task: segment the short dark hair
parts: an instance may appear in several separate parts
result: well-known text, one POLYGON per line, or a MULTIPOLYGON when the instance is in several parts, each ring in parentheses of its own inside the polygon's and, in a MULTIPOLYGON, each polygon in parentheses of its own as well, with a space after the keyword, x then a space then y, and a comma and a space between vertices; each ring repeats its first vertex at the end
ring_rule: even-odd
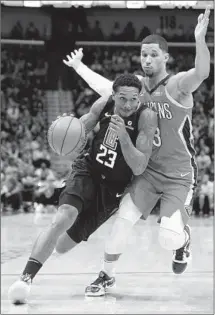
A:
POLYGON ((156 34, 151 34, 153 35, 150 35, 146 37, 142 40, 141 47, 144 44, 148 44, 155 43, 159 45, 160 49, 166 52, 168 52, 168 44, 165 38, 161 36, 156 34))
POLYGON ((137 77, 136 75, 132 74, 123 74, 119 76, 118 76, 115 80, 113 84, 113 91, 116 92, 117 92, 118 87, 124 86, 135 87, 139 90, 139 93, 142 89, 142 85, 141 82, 137 77))

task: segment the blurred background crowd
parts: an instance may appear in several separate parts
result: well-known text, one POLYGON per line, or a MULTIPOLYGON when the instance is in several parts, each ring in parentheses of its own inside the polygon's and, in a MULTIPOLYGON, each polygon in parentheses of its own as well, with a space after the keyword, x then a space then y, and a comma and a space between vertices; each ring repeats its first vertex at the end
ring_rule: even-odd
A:
MULTIPOLYGON (((118 21, 114 21, 113 26, 110 27, 108 34, 103 31, 101 23, 99 20, 92 22, 86 20, 81 30, 77 30, 76 39, 86 41, 127 41, 131 42, 140 41, 145 37, 151 34, 152 30, 147 25, 143 25, 141 31, 137 32, 134 26, 132 21, 128 21, 125 26, 122 27, 118 21)), ((167 27, 157 27, 155 33, 165 37, 168 41, 173 42, 195 42, 194 33, 195 25, 190 24, 188 32, 185 30, 183 24, 180 24, 177 28, 167 27)), ((32 20, 25 28, 22 26, 22 22, 18 20, 13 27, 7 38, 18 39, 37 40, 46 39, 46 32, 45 28, 41 33, 36 26, 32 20)), ((212 26, 209 26, 208 31, 207 37, 207 41, 213 42, 213 34, 214 30, 212 26)), ((71 23, 70 28, 72 29, 67 32, 75 32, 71 23)))
MULTIPOLYGON (((47 131, 51 121, 66 110, 72 112, 78 117, 86 113, 98 96, 73 70, 63 65, 62 60, 66 50, 52 50, 53 42, 48 41, 45 46, 31 45, 25 45, 3 44, 1 48, 1 116, 2 120, 1 127, 1 213, 13 213, 35 211, 35 209, 46 209, 57 204, 59 193, 65 185, 64 180, 66 176, 70 162, 60 160, 51 152, 47 142, 47 131)), ((194 214, 207 216, 213 214, 214 151, 214 60, 212 56, 210 77, 204 81, 194 95, 195 105, 193 111, 193 132, 199 172, 198 177, 198 185, 194 205, 194 214)), ((85 45, 83 62, 88 65, 91 69, 112 80, 119 74, 127 72, 142 74, 140 64, 139 47, 131 46, 111 46, 107 44, 102 46, 94 45, 85 45)), ((97 19, 92 27, 88 24, 76 34, 76 40, 103 41, 139 41, 151 33, 150 27, 144 26, 140 34, 136 34, 132 22, 128 22, 125 28, 121 32, 118 21, 113 25, 109 35, 105 35, 97 19)), ((168 64, 168 69, 170 73, 187 70, 194 66, 195 58, 195 47, 170 47, 170 58, 168 64)), ((19 39, 32 39, 36 40, 44 38, 32 21, 25 29, 21 22, 17 21, 6 38, 19 39)), ((157 28, 156 32, 172 42, 190 42, 194 41, 193 31, 195 27, 190 27, 190 32, 185 32, 182 25, 175 29, 157 28)), ((206 40, 211 41, 212 28, 206 40)))

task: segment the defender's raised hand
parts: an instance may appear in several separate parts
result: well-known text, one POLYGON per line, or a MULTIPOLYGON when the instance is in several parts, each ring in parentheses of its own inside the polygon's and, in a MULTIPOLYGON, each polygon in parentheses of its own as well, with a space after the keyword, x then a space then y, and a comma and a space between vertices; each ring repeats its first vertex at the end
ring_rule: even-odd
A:
POLYGON ((74 50, 74 52, 71 52, 71 55, 68 55, 66 56, 68 60, 65 60, 64 58, 63 63, 66 65, 70 67, 72 67, 76 70, 80 64, 83 57, 83 48, 79 48, 78 50, 74 50))
POLYGON ((195 37, 196 41, 206 40, 205 39, 205 38, 208 26, 210 13, 210 7, 207 7, 204 13, 200 14, 198 18, 198 23, 195 29, 195 37))

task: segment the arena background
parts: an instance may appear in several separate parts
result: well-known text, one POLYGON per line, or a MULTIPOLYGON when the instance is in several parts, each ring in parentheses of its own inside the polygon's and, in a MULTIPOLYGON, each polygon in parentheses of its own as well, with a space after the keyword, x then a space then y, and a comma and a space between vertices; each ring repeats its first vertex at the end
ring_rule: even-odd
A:
MULTIPOLYGON (((187 70, 194 65, 195 57, 194 29, 198 16, 211 1, 71 1, 56 1, 1 1, 1 36, 1 105, 1 144, 2 148, 1 163, 1 189, 2 213, 22 211, 35 211, 31 202, 44 203, 53 203, 55 193, 71 164, 71 160, 57 157, 50 149, 47 143, 46 133, 50 124, 59 114, 73 112, 78 118, 88 111, 92 103, 98 96, 73 70, 62 63, 62 59, 76 47, 84 47, 84 62, 95 71, 110 79, 114 79, 117 74, 128 72, 141 73, 139 54, 139 43, 142 38, 152 33, 162 34, 170 43, 170 58, 168 66, 170 73, 187 70), (7 198, 8 188, 11 192, 7 198)), ((207 36, 207 40, 211 53, 211 68, 210 77, 204 81, 194 95, 195 105, 193 111, 193 130, 199 170, 198 187, 194 207, 195 214, 206 215, 213 214, 214 147, 214 108, 214 79, 214 18, 212 9, 207 36)))
MULTIPOLYGON (((156 246, 156 258, 151 253, 150 244, 157 244, 154 240, 154 218, 159 208, 158 203, 145 227, 148 236, 142 236, 138 228, 133 248, 135 248, 141 238, 143 248, 131 265, 126 264, 121 266, 120 272, 133 272, 134 267, 138 271, 153 269, 152 278, 145 273, 144 280, 136 273, 131 273, 131 279, 135 280, 132 288, 144 284, 152 289, 157 300, 151 297, 142 304, 139 296, 133 301, 129 294, 119 297, 118 302, 126 300, 127 309, 123 308, 124 313, 132 313, 134 309, 140 313, 152 314, 195 313, 212 313, 212 271, 212 229, 214 210, 213 200, 214 166, 214 18, 213 1, 21 1, 14 1, 1 1, 1 190, 2 246, 1 253, 3 268, 2 292, 3 310, 8 314, 7 289, 23 267, 25 255, 29 255, 33 241, 38 233, 34 225, 42 224, 41 217, 47 213, 54 214, 60 191, 72 162, 67 158, 59 157, 50 150, 47 141, 47 131, 51 123, 60 114, 73 112, 78 118, 86 113, 98 96, 72 69, 65 66, 62 61, 66 55, 78 47, 83 47, 84 56, 83 62, 95 71, 110 79, 114 79, 118 74, 130 72, 142 75, 139 55, 140 41, 146 36, 152 33, 162 34, 169 42, 171 56, 168 63, 169 73, 187 70, 194 66, 195 56, 194 30, 198 17, 209 3, 212 7, 206 41, 211 53, 211 69, 209 78, 205 80, 194 94, 195 105, 193 109, 193 132, 199 172, 193 211, 194 239, 194 254, 202 253, 183 280, 177 280, 181 293, 170 275, 168 281, 160 276, 161 291, 155 291, 160 270, 165 272, 169 263, 156 246), (170 286, 175 299, 173 303, 164 288, 170 286), (185 297, 192 291, 195 296, 188 301, 185 297), (168 305, 162 304, 162 296, 168 305), (198 295, 193 292, 198 288, 198 295), (188 290, 184 290, 185 282, 188 290)), ((96 313, 114 313, 113 304, 109 305, 109 299, 103 305, 101 301, 94 305, 81 303, 80 297, 85 286, 90 281, 89 274, 98 272, 99 264, 97 250, 93 252, 92 244, 95 243, 102 257, 103 245, 98 242, 97 234, 92 239, 88 248, 82 247, 76 251, 77 265, 65 258, 61 262, 64 272, 70 271, 77 272, 79 281, 65 273, 62 283, 53 274, 59 273, 57 264, 52 261, 47 265, 50 271, 54 270, 52 276, 44 267, 48 287, 35 289, 40 300, 28 313, 49 313, 89 313, 90 310, 96 313), (66 295, 72 278, 80 287, 80 296, 72 301, 72 308, 61 300, 72 299, 66 295), (51 294, 56 281, 62 290, 63 297, 51 294), (49 300, 56 299, 56 306, 44 301, 42 293, 49 294, 49 300), (90 254, 93 263, 86 267, 84 263, 90 254), (86 272, 84 277, 80 272, 86 272)), ((103 238, 107 234, 106 225, 99 235, 103 238)), ((124 257, 136 257, 134 252, 124 257)))

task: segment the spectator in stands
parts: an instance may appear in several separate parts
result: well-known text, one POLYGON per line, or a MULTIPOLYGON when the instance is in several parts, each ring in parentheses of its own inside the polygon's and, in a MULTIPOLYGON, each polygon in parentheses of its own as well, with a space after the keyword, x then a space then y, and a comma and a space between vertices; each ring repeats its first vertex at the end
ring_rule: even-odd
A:
POLYGON ((186 37, 183 24, 180 24, 175 30, 175 35, 173 41, 178 42, 184 42, 186 41, 186 37))
POLYGON ((198 146, 200 155, 201 155, 201 151, 202 151, 207 155, 209 155, 210 149, 206 144, 205 141, 206 136, 205 138, 199 138, 198 141, 199 139, 198 146))
POLYGON ((5 165, 5 170, 4 170, 6 178, 7 177, 13 177, 13 178, 18 180, 19 178, 19 169, 15 159, 14 158, 7 155, 7 162, 5 161, 6 162, 5 165))
POLYGON ((21 21, 17 21, 15 25, 13 27, 11 31, 10 37, 13 39, 23 39, 24 36, 22 35, 24 35, 23 28, 20 22, 21 21))
POLYGON ((197 156, 197 163, 199 171, 205 171, 210 167, 211 163, 211 161, 210 156, 205 153, 205 150, 202 149, 199 156, 197 156))
POLYGON ((48 67, 48 63, 43 59, 41 58, 37 60, 36 68, 34 70, 34 75, 36 79, 40 79, 41 82, 42 80, 43 89, 44 87, 45 82, 46 84, 46 80, 45 80, 47 75, 48 67))
POLYGON ((40 180, 51 181, 55 180, 55 177, 53 171, 48 167, 50 167, 50 163, 48 163, 44 161, 41 164, 40 168, 36 169, 35 174, 36 178, 40 181, 40 180))
POLYGON ((195 40, 194 34, 195 26, 196 25, 191 24, 193 25, 190 25, 186 33, 186 38, 187 40, 185 41, 190 42, 194 42, 195 40))
POLYGON ((103 72, 103 68, 100 61, 99 62, 98 58, 96 58, 91 66, 91 68, 94 72, 95 71, 99 73, 102 73, 103 72))
POLYGON ((38 40, 40 39, 40 35, 39 31, 36 27, 33 22, 30 22, 27 27, 26 29, 25 38, 31 40, 38 40))
POLYGON ((41 167, 36 170, 35 173, 37 183, 35 188, 34 195, 34 201, 38 204, 46 205, 49 204, 53 204, 52 197, 54 195, 55 187, 54 183, 56 179, 56 177, 54 173, 49 167, 51 165, 47 165, 47 163, 43 162, 42 164, 41 162, 41 167))
POLYGON ((151 32, 149 28, 146 26, 144 24, 137 38, 137 41, 141 42, 139 41, 141 41, 146 37, 151 34, 151 32))
POLYGON ((121 41, 122 39, 122 31, 120 30, 120 26, 119 22, 115 22, 112 30, 110 34, 109 39, 111 41, 121 41))
POLYGON ((124 29, 122 33, 122 36, 121 37, 123 41, 135 41, 136 37, 136 31, 134 27, 132 22, 128 22, 124 29))
POLYGON ((80 93, 78 98, 75 103, 75 108, 74 108, 76 116, 79 117, 80 117, 88 112, 91 105, 94 101, 95 99, 95 95, 92 90, 87 87, 88 88, 82 89, 84 90, 80 93))
POLYGON ((100 25, 100 22, 97 20, 96 20, 94 25, 91 30, 91 40, 99 41, 103 41, 104 39, 104 35, 102 29, 100 25))
POLYGON ((209 180, 209 176, 208 174, 204 174, 200 188, 199 197, 199 201, 200 211, 203 211, 203 214, 209 214, 209 211, 213 212, 213 203, 214 197, 213 186, 213 182, 209 180))
POLYGON ((44 163, 48 166, 46 167, 50 167, 50 156, 47 151, 46 149, 45 151, 44 145, 40 142, 35 141, 38 139, 39 141, 39 137, 33 139, 35 140, 33 141, 34 145, 32 145, 32 162, 35 168, 40 168, 42 163, 44 163), (36 143, 40 144, 37 147, 36 143))
POLYGON ((19 149, 16 142, 14 141, 11 143, 8 142, 9 146, 7 150, 8 150, 8 152, 9 156, 15 160, 19 157, 19 149))
POLYGON ((7 113, 7 117, 9 121, 14 122, 16 122, 19 118, 20 113, 19 110, 18 104, 14 101, 13 100, 12 98, 9 98, 7 113))
POLYGON ((17 179, 12 176, 7 176, 6 174, 6 178, 1 190, 1 201, 3 204, 3 211, 9 211, 11 210, 16 212, 17 211, 21 208, 22 204, 22 195, 21 193, 22 189, 21 185, 18 181, 17 179))

